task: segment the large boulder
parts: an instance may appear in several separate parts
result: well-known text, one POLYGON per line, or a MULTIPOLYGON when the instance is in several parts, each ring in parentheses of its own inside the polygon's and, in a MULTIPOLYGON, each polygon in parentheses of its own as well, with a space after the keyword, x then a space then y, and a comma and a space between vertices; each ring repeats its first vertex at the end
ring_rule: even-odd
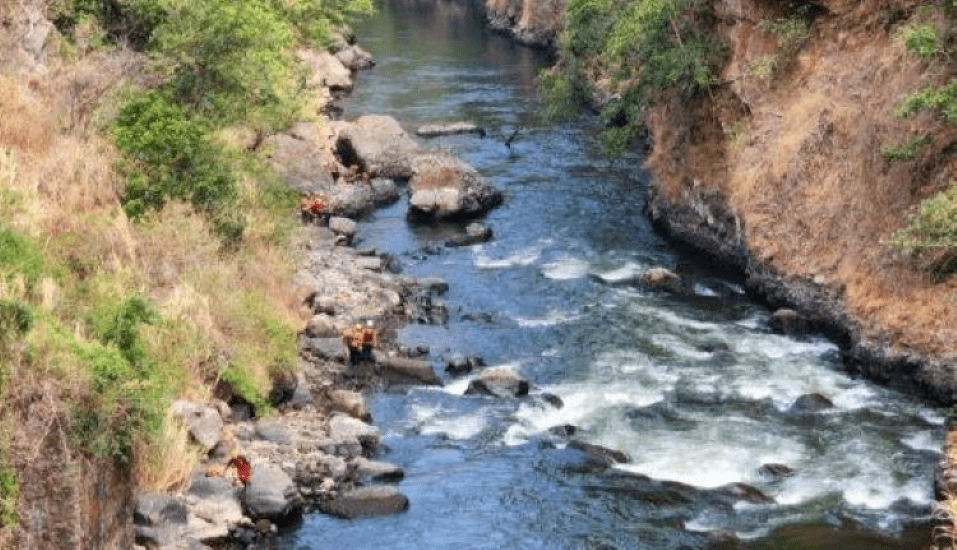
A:
POLYGON ((335 166, 337 161, 331 150, 324 146, 326 139, 313 124, 302 122, 294 125, 289 133, 270 136, 264 140, 263 144, 269 153, 269 158, 279 171, 288 186, 304 195, 328 194, 335 182, 330 167, 335 166))
POLYGON ((476 217, 501 204, 503 197, 502 193, 487 182, 473 167, 454 157, 441 153, 432 153, 417 156, 412 164, 413 174, 409 183, 410 202, 409 207, 409 216, 414 219, 432 220, 476 217))
POLYGON ((356 441, 360 444, 365 455, 370 456, 374 453, 380 441, 380 434, 378 428, 353 417, 342 414, 335 414, 329 419, 328 426, 328 430, 329 438, 334 441, 347 443, 356 441))
POLYGON ((171 410, 173 415, 183 420, 194 440, 208 450, 214 447, 220 440, 224 424, 221 416, 216 408, 185 400, 179 400, 173 403, 171 410))
POLYGON ((375 63, 373 56, 368 52, 358 46, 352 44, 344 47, 333 54, 344 66, 352 71, 364 70, 373 67, 375 63))
POLYGON ((281 469, 275 466, 267 464, 255 464, 250 479, 243 494, 244 504, 248 515, 254 519, 266 519, 278 523, 285 523, 299 514, 303 504, 297 488, 292 479, 281 469))
POLYGON ((404 180, 412 177, 414 173, 412 160, 418 155, 424 152, 420 145, 408 134, 394 118, 382 115, 366 115, 352 122, 337 122, 329 124, 336 135, 336 151, 342 163, 348 166, 358 166, 360 171, 368 174, 372 177, 379 177, 404 180))
POLYGON ((393 487, 389 486, 360 488, 341 493, 334 498, 320 505, 323 512, 347 519, 395 514, 407 510, 410 502, 406 496, 393 487))
POLYGON ((497 397, 519 397, 527 395, 530 387, 529 382, 523 379, 510 369, 505 367, 495 367, 483 371, 470 382, 465 392, 466 395, 485 395, 497 397))
POLYGON ((325 51, 317 51, 305 49, 300 49, 296 54, 313 73, 307 80, 307 86, 315 88, 324 87, 335 93, 349 93, 353 87, 353 81, 351 71, 334 55, 325 51))

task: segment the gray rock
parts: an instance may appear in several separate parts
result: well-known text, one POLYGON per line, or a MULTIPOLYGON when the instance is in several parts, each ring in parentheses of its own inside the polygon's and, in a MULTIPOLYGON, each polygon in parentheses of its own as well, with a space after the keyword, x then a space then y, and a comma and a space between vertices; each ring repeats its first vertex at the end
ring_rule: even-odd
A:
POLYGON ((348 351, 340 338, 310 338, 304 336, 300 338, 300 348, 309 351, 319 358, 324 359, 343 362, 347 360, 348 356, 348 351))
POLYGON ((347 68, 353 71, 363 70, 371 68, 375 65, 374 58, 370 53, 355 45, 349 45, 334 53, 335 57, 347 68))
POLYGON ((751 485, 739 482, 734 482, 721 487, 717 491, 730 497, 736 500, 741 500, 753 504, 770 504, 776 501, 751 485))
POLYGON ((792 309, 782 308, 775 311, 771 316, 769 323, 771 329, 776 333, 794 337, 807 336, 810 331, 810 325, 807 319, 792 309))
POLYGON ((692 289, 688 286, 679 275, 665 268, 658 267, 651 269, 640 276, 637 282, 640 287, 646 290, 668 292, 676 294, 686 294, 693 293, 692 289))
POLYGON ((365 257, 356 259, 356 266, 363 269, 375 272, 381 272, 383 269, 383 260, 378 257, 365 257))
POLYGON ((530 386, 528 382, 520 377, 510 369, 502 367, 497 367, 484 370, 470 382, 464 395, 485 395, 497 397, 520 397, 528 394, 530 386))
POLYGON ((769 478, 772 480, 779 480, 783 478, 792 476, 796 473, 794 469, 784 464, 774 463, 769 463, 761 466, 758 471, 764 477, 769 478))
POLYGON ((148 493, 136 497, 134 513, 134 524, 144 526, 154 526, 166 523, 172 523, 185 524, 188 519, 188 511, 185 505, 174 497, 164 494, 148 493))
POLYGON ((223 477, 207 477, 202 469, 197 469, 191 476, 190 484, 187 494, 194 496, 200 499, 225 499, 235 494, 236 489, 229 480, 223 477))
POLYGON ((252 519, 268 519, 275 522, 284 522, 301 512, 302 502, 298 494, 298 489, 290 477, 281 469, 273 465, 261 464, 255 464, 249 481, 243 494, 245 508, 252 519))
POLYGON ((811 393, 799 396, 789 409, 789 412, 795 414, 812 414, 835 407, 833 403, 830 399, 823 395, 818 393, 811 393))
POLYGON ((347 519, 395 514, 407 510, 410 502, 406 496, 393 487, 381 486, 356 489, 342 493, 333 499, 320 505, 323 512, 347 519))
POLYGON ((278 445, 287 445, 292 443, 292 434, 288 427, 278 420, 259 420, 255 426, 255 431, 257 436, 262 439, 278 445))
POLYGON ((472 222, 467 226, 464 234, 457 235, 446 241, 446 246, 468 246, 486 242, 492 238, 493 233, 491 229, 479 222, 472 222))
POLYGON ((399 192, 394 180, 386 178, 373 178, 370 182, 370 186, 373 200, 376 204, 383 205, 393 203, 399 199, 399 192))
POLYGON ((180 418, 186 423, 190 434, 197 442, 208 450, 214 447, 220 440, 223 427, 223 421, 217 409, 193 402, 180 400, 173 403, 171 411, 174 415, 180 418))
POLYGON ((151 548, 165 548, 177 543, 181 533, 185 527, 178 525, 164 525, 155 527, 151 526, 135 525, 134 528, 135 543, 151 548))
POLYGON ((584 452, 589 458, 606 466, 610 466, 616 463, 628 463, 628 458, 624 453, 597 445, 591 444, 576 440, 573 440, 568 443, 568 447, 584 452))
POLYGON ((337 441, 341 441, 346 442, 354 440, 359 442, 364 450, 371 451, 375 449, 378 445, 380 440, 380 434, 377 428, 358 419, 342 414, 335 414, 329 419, 328 426, 328 431, 330 439, 337 441))
POLYGON ((444 154, 434 153, 421 155, 415 158, 413 164, 413 175, 409 183, 409 217, 414 220, 428 220, 476 217, 501 204, 503 198, 502 193, 490 185, 474 168, 454 157, 444 154))
POLYGON ((358 230, 358 225, 354 220, 342 217, 332 217, 329 221, 329 228, 338 235, 341 235, 351 239, 355 236, 358 230))
POLYGON ((426 361, 401 357, 392 357, 380 352, 374 352, 374 358, 382 377, 395 384, 416 384, 442 386, 441 380, 426 361))
POLYGON ((335 338, 338 334, 334 320, 330 315, 322 313, 313 316, 307 323, 305 329, 305 334, 311 337, 320 338, 335 338))
POLYGON ((305 123, 300 123, 293 128, 301 131, 271 136, 264 140, 263 145, 270 153, 269 159, 277 168, 290 188, 304 195, 328 194, 335 181, 328 167, 336 162, 335 157, 321 145, 322 138, 317 135, 317 131, 299 127, 305 123))
POLYGON ((424 150, 401 126, 393 117, 379 115, 366 115, 351 123, 340 122, 331 126, 337 133, 336 149, 339 157, 346 166, 358 165, 361 171, 367 173, 371 176, 406 180, 414 175, 412 160, 424 150))
POLYGON ((318 52, 311 50, 302 49, 297 52, 297 56, 303 61, 305 65, 313 71, 313 75, 307 79, 307 86, 327 88, 334 92, 350 92, 354 86, 351 71, 334 55, 325 51, 318 52))
POLYGON ((333 410, 343 412, 348 415, 367 422, 371 420, 371 415, 364 396, 357 392, 341 389, 339 390, 334 390, 330 395, 333 410))
POLYGON ((370 460, 360 457, 354 460, 355 470, 354 477, 360 481, 387 482, 399 482, 404 476, 404 472, 401 467, 394 464, 383 462, 370 460))

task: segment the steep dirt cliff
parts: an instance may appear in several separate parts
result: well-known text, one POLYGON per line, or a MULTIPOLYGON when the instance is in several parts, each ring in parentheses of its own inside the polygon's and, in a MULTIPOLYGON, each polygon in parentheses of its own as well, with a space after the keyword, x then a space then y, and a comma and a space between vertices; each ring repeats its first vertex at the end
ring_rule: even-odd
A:
POLYGON ((507 33, 520 42, 529 45, 552 49, 562 27, 566 0, 484 0, 484 8, 491 28, 507 33))
POLYGON ((771 3, 735 0, 716 3, 717 28, 729 49, 719 88, 695 98, 692 104, 666 96, 647 116, 653 145, 648 165, 653 175, 651 214, 667 232, 735 264, 747 273, 750 287, 772 304, 797 307, 844 346, 847 368, 948 404, 957 401, 954 361, 957 353, 957 282, 953 278, 935 284, 919 267, 886 242, 920 203, 952 183, 957 165, 957 131, 929 112, 904 120, 893 115, 905 96, 924 84, 946 82, 947 70, 906 52, 897 35, 902 25, 915 16, 919 3, 892 1, 823 1, 802 12, 807 31, 786 53, 780 29, 764 22, 794 18, 793 7, 771 3), (891 162, 882 155, 883 145, 900 143, 920 132, 931 136, 931 142, 911 161, 891 162))

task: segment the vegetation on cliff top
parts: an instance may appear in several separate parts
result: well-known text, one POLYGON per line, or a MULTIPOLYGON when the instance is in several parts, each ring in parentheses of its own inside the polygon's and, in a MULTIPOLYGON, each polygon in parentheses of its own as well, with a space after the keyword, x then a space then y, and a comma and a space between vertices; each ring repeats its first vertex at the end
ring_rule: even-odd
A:
MULTIPOLYGON (((939 279, 957 271, 957 182, 951 182, 949 186, 926 200, 908 222, 906 227, 895 233, 891 241, 900 249, 916 258, 934 278, 939 279)), ((930 64, 940 66, 940 75, 948 75, 957 60, 957 13, 952 2, 948 2, 942 14, 935 14, 933 10, 925 9, 916 21, 905 27, 901 34, 907 50, 930 64)), ((939 85, 926 85, 902 100, 897 112, 898 117, 907 117, 926 110, 935 112, 950 124, 957 125, 957 76, 939 85)), ((912 161, 923 148, 930 144, 931 136, 923 134, 914 137, 899 146, 888 146, 883 149, 884 156, 892 161, 912 161)))
MULTIPOLYGON (((46 12, 57 28, 46 41, 50 54, 43 72, 5 63, 0 68, 0 425, 0 547, 16 517, 18 477, 29 464, 24 451, 48 435, 21 431, 26 414, 61 419, 79 448, 92 455, 131 465, 140 484, 160 489, 180 483, 197 453, 183 444, 183 429, 165 414, 175 397, 207 398, 215 393, 250 402, 259 414, 268 414, 270 379, 295 368, 301 297, 291 286, 297 202, 265 159, 248 146, 259 137, 316 114, 293 52, 299 46, 326 46, 344 21, 373 9, 370 1, 301 2, 282 0, 210 0, 196 3, 176 0, 50 0, 46 12), (32 399, 42 387, 43 400, 32 399)), ((18 48, 15 5, 1 7, 0 48, 18 48)))
POLYGON ((610 153, 621 153, 640 131, 643 125, 643 111, 646 103, 654 100, 657 91, 676 87, 689 94, 705 92, 717 83, 715 68, 723 62, 724 45, 704 30, 712 13, 710 3, 697 0, 628 0, 621 2, 605 0, 571 0, 566 9, 566 24, 559 40, 560 62, 557 68, 542 75, 541 82, 549 115, 556 116, 572 111, 596 95, 596 83, 602 83, 603 93, 611 93, 611 99, 601 107, 601 117, 606 127, 601 138, 610 153))

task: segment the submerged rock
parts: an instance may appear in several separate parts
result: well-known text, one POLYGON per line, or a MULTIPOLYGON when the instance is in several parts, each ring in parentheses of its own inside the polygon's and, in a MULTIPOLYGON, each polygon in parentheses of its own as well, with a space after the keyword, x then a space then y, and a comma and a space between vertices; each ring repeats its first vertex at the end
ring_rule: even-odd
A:
POLYGON ((356 489, 344 492, 329 500, 320 504, 320 509, 325 513, 347 519, 395 514, 407 510, 409 506, 409 498, 393 487, 387 486, 379 486, 356 489))
POLYGON ((810 332, 810 324, 807 319, 792 309, 782 308, 775 311, 770 317, 769 324, 773 332, 788 336, 796 337, 807 336, 810 332))
POLYGON ((636 281, 638 286, 646 290, 669 292, 675 294, 693 294, 693 291, 687 283, 678 275, 672 271, 665 268, 658 267, 651 269, 640 276, 636 281))
POLYGON ((529 382, 523 379, 510 369, 503 367, 498 367, 485 370, 469 383, 464 395, 486 395, 496 397, 519 397, 528 395, 530 387, 529 382))
POLYGON ((833 402, 825 396, 819 393, 812 393, 799 396, 787 411, 793 414, 811 414, 834 408, 833 402))
POLYGON ((479 222, 472 222, 466 228, 464 234, 457 235, 446 241, 446 245, 451 247, 468 246, 486 242, 492 238, 493 232, 490 228, 479 222))

